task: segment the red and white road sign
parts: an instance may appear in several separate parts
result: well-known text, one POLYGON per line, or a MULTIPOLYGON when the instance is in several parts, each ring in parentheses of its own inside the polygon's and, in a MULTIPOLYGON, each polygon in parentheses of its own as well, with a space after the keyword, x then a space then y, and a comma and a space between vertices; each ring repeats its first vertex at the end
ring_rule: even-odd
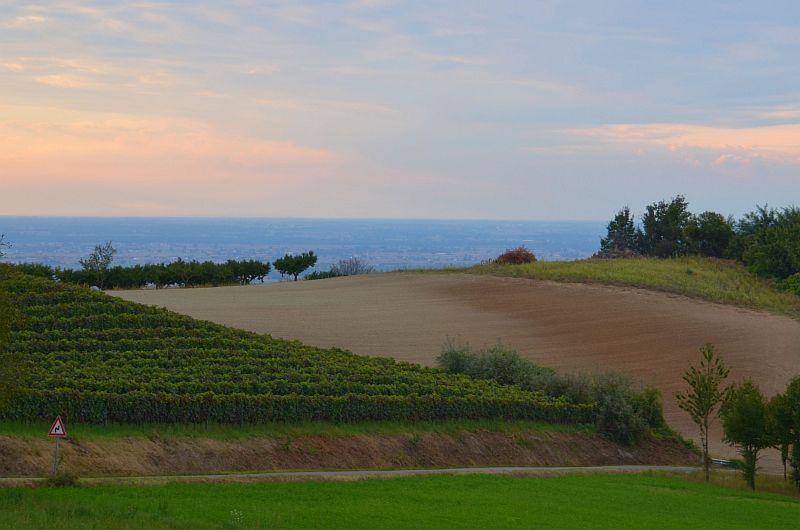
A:
POLYGON ((57 416, 47 436, 54 437, 66 437, 66 431, 62 419, 58 416, 57 416))

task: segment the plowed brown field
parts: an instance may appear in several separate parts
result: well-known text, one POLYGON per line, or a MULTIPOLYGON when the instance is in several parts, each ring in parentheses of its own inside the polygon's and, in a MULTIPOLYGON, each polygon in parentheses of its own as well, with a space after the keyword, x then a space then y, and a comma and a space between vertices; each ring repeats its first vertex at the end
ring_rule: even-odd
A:
MULTIPOLYGON (((697 362, 701 345, 713 341, 731 369, 732 379, 753 378, 769 396, 783 389, 790 376, 800 373, 800 320, 639 289, 579 284, 570 284, 463 274, 391 273, 257 286, 164 290, 122 291, 111 293, 129 300, 162 306, 178 312, 240 328, 315 345, 342 347, 359 354, 384 356, 431 365, 447 337, 457 337, 479 347, 500 340, 539 364, 565 370, 615 369, 660 388, 664 396, 666 417, 670 425, 686 436, 697 439, 695 426, 675 405, 673 393, 684 386, 680 376, 690 361, 697 362)), ((734 452, 721 441, 721 429, 716 425, 711 450, 718 456, 733 456, 734 452)), ((775 470, 776 458, 770 454, 764 464, 775 470)))

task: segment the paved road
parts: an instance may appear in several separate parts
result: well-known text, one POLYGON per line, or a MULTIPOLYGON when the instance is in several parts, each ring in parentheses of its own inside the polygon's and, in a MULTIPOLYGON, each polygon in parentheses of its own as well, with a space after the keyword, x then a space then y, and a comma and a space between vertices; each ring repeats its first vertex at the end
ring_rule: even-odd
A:
MULTIPOLYGON (((231 481, 254 480, 297 479, 325 480, 350 479, 387 478, 409 476, 447 474, 529 474, 534 475, 596 473, 638 473, 652 471, 658 471, 674 473, 688 473, 699 471, 699 467, 681 466, 619 465, 615 466, 558 467, 490 467, 422 469, 317 471, 298 471, 276 472, 187 475, 143 476, 119 477, 88 477, 80 480, 85 483, 94 484, 134 483, 173 481, 189 482, 196 481, 231 481)), ((45 480, 41 478, 19 477, 0 478, 0 485, 9 487, 34 484, 45 480)))

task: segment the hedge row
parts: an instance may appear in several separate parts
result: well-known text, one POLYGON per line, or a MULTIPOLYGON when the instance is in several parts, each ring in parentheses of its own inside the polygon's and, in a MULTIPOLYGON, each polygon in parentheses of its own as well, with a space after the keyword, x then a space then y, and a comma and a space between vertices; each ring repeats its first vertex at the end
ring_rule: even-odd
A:
POLYGON ((311 395, 254 395, 242 394, 216 395, 212 393, 196 394, 142 393, 112 394, 100 392, 82 392, 65 390, 29 392, 20 395, 4 416, 16 420, 49 419, 59 414, 67 421, 98 423, 111 422, 134 423, 200 423, 204 422, 237 423, 284 422, 316 420, 342 422, 355 422, 375 420, 427 420, 496 418, 533 420, 554 423, 589 423, 593 421, 594 407, 583 404, 578 405, 556 400, 512 398, 448 397, 433 395, 368 395, 350 394, 343 396, 311 395))

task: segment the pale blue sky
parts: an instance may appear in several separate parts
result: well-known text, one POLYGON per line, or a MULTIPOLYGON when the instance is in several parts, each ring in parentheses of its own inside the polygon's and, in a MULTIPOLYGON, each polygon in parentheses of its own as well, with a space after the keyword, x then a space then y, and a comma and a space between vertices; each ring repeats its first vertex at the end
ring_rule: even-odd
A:
POLYGON ((567 219, 604 219, 625 203, 639 211, 647 203, 683 192, 695 208, 739 214, 758 204, 787 205, 800 198, 800 6, 794 2, 513 2, 356 0, 348 2, 320 2, 31 3, 0 2, 0 214, 175 215, 567 219))

